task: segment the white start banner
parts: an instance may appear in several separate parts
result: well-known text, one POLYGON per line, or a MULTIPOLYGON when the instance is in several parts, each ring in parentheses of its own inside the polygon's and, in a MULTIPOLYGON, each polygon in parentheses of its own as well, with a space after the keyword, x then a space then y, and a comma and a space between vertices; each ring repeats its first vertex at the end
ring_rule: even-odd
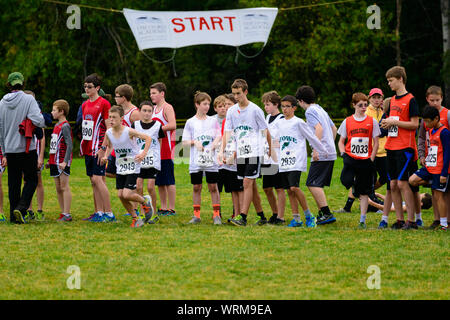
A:
POLYGON ((208 44, 214 44, 234 46, 239 46, 250 43, 259 42, 266 44, 272 27, 278 12, 278 8, 255 8, 214 11, 185 11, 181 12, 169 11, 139 11, 124 8, 123 12, 137 42, 139 50, 154 48, 178 48, 195 45, 208 44))

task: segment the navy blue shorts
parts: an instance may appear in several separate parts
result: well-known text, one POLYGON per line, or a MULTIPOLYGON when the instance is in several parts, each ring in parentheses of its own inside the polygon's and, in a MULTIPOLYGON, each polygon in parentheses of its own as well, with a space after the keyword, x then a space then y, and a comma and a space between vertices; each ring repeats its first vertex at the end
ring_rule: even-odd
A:
POLYGON ((174 168, 174 163, 172 159, 164 159, 166 160, 161 160, 161 171, 157 174, 155 182, 156 186, 175 185, 174 168))
POLYGON ((116 174, 117 169, 116 168, 116 157, 109 154, 108 159, 106 166, 106 172, 110 174, 116 174))
POLYGON ((90 156, 86 155, 85 158, 86 173, 90 178, 94 175, 99 176, 105 176, 105 165, 98 165, 97 161, 98 157, 90 156))
POLYGON ((432 191, 433 190, 435 190, 443 192, 449 191, 449 178, 447 178, 447 182, 445 184, 441 184, 440 181, 440 174, 433 174, 429 173, 425 166, 420 169, 414 173, 423 180, 426 181, 430 182, 432 191))

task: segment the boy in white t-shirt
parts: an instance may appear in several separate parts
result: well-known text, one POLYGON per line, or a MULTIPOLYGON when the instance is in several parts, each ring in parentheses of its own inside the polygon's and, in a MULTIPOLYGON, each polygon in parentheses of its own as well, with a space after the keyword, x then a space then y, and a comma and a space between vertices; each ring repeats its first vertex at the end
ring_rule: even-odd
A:
POLYGON ((190 147, 190 157, 189 170, 193 187, 193 203, 194 217, 188 222, 191 224, 197 224, 201 222, 201 196, 203 175, 205 175, 213 206, 213 222, 216 226, 222 224, 220 216, 220 195, 217 187, 218 175, 218 166, 215 153, 215 150, 221 139, 220 128, 219 124, 216 119, 206 115, 210 108, 211 98, 206 92, 196 92, 194 99, 195 106, 197 111, 195 116, 187 120, 184 128, 182 137, 183 145, 190 147))
MULTIPOLYGON (((234 133, 236 141, 236 150, 237 170, 238 178, 243 179, 244 193, 243 205, 239 216, 229 221, 236 226, 246 226, 248 213, 251 202, 253 201, 258 216, 256 224, 261 225, 266 224, 267 220, 262 210, 261 201, 257 188, 256 181, 260 174, 261 160, 264 149, 264 142, 266 139, 271 150, 271 139, 267 124, 265 120, 263 111, 255 104, 247 100, 248 86, 245 80, 240 79, 236 79, 231 86, 233 94, 238 103, 228 109, 225 121, 224 141, 228 141, 229 136, 234 133)), ((223 155, 224 147, 222 144, 221 154, 223 155)))
MULTIPOLYGON (((302 227, 303 223, 301 220, 298 207, 299 202, 305 215, 306 222, 306 226, 312 228, 316 227, 316 219, 309 209, 306 198, 299 186, 301 172, 306 172, 307 168, 307 151, 305 138, 308 140, 314 149, 321 153, 326 152, 321 143, 303 120, 295 116, 295 112, 297 107, 297 102, 294 96, 285 96, 281 101, 282 109, 284 116, 277 124, 275 128, 276 137, 280 148, 279 155, 279 170, 283 187, 287 190, 292 210, 293 219, 287 227, 302 227)), ((284 212, 284 208, 282 208, 281 212, 284 212)))

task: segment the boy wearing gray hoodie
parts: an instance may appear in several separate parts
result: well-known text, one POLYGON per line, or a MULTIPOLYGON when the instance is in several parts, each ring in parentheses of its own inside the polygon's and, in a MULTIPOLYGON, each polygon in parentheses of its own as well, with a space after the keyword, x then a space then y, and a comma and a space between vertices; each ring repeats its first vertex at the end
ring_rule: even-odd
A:
POLYGON ((0 102, 0 146, 4 155, 2 162, 3 167, 8 166, 8 182, 10 209, 10 219, 11 223, 24 224, 25 220, 26 211, 29 206, 36 188, 38 179, 36 170, 37 164, 37 155, 35 142, 31 139, 28 153, 26 153, 26 146, 27 142, 25 137, 19 133, 19 126, 25 119, 29 119, 37 127, 45 128, 45 122, 37 103, 34 97, 23 92, 24 82, 24 78, 22 74, 18 72, 13 72, 8 77, 7 85, 10 92, 4 96, 0 102), (21 187, 22 175, 25 183, 21 193, 21 187))

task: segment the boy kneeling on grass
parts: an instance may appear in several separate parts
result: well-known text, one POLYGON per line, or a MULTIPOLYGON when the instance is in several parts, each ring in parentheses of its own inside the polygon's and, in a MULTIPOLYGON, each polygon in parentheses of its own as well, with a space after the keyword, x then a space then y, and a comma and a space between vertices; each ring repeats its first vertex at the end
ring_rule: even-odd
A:
POLYGON ((433 107, 426 107, 423 112, 423 120, 428 130, 429 141, 428 150, 428 154, 425 160, 425 167, 423 167, 412 175, 409 180, 409 184, 416 186, 425 184, 431 182, 432 195, 435 201, 440 217, 440 229, 446 231, 448 227, 447 214, 447 205, 449 205, 444 199, 444 193, 450 192, 449 179, 448 175, 449 171, 450 157, 450 131, 441 124, 439 111, 433 107))
MULTIPOLYGON (((71 128, 66 118, 69 112, 69 103, 65 100, 58 100, 53 103, 52 113, 51 111, 52 117, 58 121, 53 130, 51 137, 49 152, 49 159, 46 165, 46 168, 50 168, 50 176, 54 178, 58 200, 61 211, 58 221, 67 222, 73 221, 70 212, 72 196, 69 184, 70 166, 72 161, 73 139, 71 128)), ((41 146, 43 149, 45 146, 41 146)))
POLYGON ((136 191, 136 184, 138 176, 140 172, 140 164, 147 154, 151 144, 151 138, 146 135, 126 126, 122 125, 124 113, 123 107, 118 106, 112 106, 109 112, 109 117, 111 128, 107 130, 103 144, 106 148, 106 153, 101 159, 101 165, 104 165, 113 149, 116 154, 116 165, 117 169, 116 176, 116 188, 118 191, 118 196, 125 208, 132 216, 132 221, 131 228, 143 227, 144 221, 138 217, 132 206, 131 202, 135 202, 140 203, 145 214, 145 219, 148 220, 152 217, 151 200, 149 196, 141 196, 136 191), (136 141, 136 137, 145 141, 145 147, 140 153, 136 141))

